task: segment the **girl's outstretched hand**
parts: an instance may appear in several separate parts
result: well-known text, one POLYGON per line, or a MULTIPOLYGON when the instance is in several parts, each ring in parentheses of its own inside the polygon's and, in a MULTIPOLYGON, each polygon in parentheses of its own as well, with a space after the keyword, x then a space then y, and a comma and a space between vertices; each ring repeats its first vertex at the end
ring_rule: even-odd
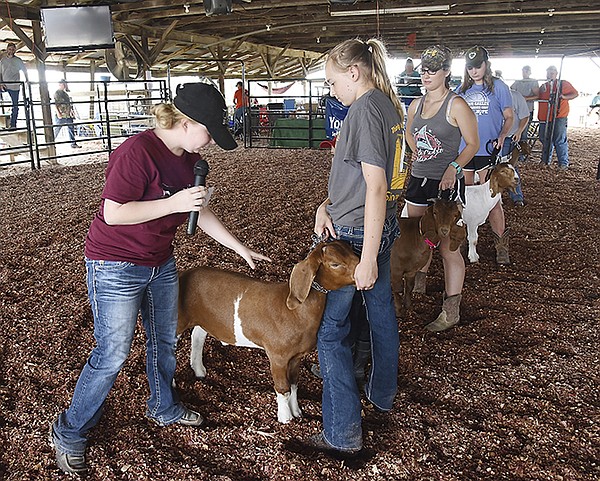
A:
POLYGON ((255 269, 255 265, 254 260, 262 260, 272 262, 270 258, 264 255, 251 250, 244 245, 243 248, 237 253, 244 258, 250 267, 250 268, 255 269))

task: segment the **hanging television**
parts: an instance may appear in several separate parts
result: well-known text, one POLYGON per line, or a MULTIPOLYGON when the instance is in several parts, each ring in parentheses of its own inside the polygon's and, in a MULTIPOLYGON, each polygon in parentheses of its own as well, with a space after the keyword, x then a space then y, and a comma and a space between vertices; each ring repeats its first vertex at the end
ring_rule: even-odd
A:
POLYGON ((51 52, 80 51, 101 49, 114 47, 114 36, 111 13, 108 5, 93 6, 44 7, 40 9, 41 21, 44 32, 44 39, 46 51, 51 52))

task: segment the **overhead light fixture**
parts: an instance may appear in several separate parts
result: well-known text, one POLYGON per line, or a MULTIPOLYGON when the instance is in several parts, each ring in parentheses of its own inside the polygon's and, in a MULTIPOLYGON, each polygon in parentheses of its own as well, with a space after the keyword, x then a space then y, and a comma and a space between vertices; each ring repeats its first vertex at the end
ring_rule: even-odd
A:
POLYGON ((230 14, 232 11, 232 0, 204 0, 204 5, 205 11, 207 16, 223 14, 230 14))
POLYGON ((446 11, 450 10, 450 5, 436 5, 432 6, 421 6, 409 7, 387 8, 363 10, 330 11, 330 16, 335 17, 353 16, 374 15, 399 14, 413 13, 432 12, 446 11))

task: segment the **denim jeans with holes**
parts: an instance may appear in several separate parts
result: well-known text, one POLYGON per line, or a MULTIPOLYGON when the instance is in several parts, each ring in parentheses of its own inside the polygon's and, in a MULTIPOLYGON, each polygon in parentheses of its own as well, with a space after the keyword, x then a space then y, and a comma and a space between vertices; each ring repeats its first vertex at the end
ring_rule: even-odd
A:
MULTIPOLYGON (((362 448, 361 406, 359 390, 354 376, 350 334, 351 325, 349 317, 356 286, 347 286, 328 293, 326 305, 318 335, 318 353, 323 382, 322 408, 325 440, 334 448, 344 451, 353 451, 362 448)), ((399 233, 397 219, 393 217, 385 221, 378 259, 378 277, 373 289, 362 291, 370 330, 372 357, 372 366, 365 390, 366 398, 381 410, 391 410, 397 387, 399 338, 390 282, 390 253, 392 244, 399 233)), ((364 229, 334 225, 338 239, 349 242, 359 257, 362 250, 364 229)))
POLYGON ((173 381, 176 365, 176 330, 178 310, 178 276, 174 259, 172 258, 160 267, 144 267, 127 262, 86 260, 88 293, 93 313, 96 345, 89 357, 78 379, 70 407, 59 416, 54 428, 55 441, 63 452, 75 455, 83 454, 86 446, 86 433, 98 423, 106 399, 130 351, 139 312, 146 334, 146 369, 150 390, 146 415, 163 426, 177 421, 186 412, 173 386, 173 381))

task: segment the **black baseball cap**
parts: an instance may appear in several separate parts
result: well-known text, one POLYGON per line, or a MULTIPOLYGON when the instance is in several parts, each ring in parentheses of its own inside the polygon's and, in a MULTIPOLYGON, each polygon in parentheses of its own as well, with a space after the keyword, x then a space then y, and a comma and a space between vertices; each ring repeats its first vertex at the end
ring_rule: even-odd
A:
POLYGON ((484 47, 480 46, 474 46, 466 51, 465 56, 466 66, 479 68, 483 62, 489 60, 489 53, 484 47))
POLYGON ((176 96, 173 101, 176 108, 193 120, 204 125, 208 130, 211 136, 219 146, 225 150, 232 150, 236 148, 237 144, 228 128, 224 123, 226 116, 227 108, 222 94, 214 87, 207 83, 197 82, 199 83, 188 83, 177 86, 176 92, 176 96))

